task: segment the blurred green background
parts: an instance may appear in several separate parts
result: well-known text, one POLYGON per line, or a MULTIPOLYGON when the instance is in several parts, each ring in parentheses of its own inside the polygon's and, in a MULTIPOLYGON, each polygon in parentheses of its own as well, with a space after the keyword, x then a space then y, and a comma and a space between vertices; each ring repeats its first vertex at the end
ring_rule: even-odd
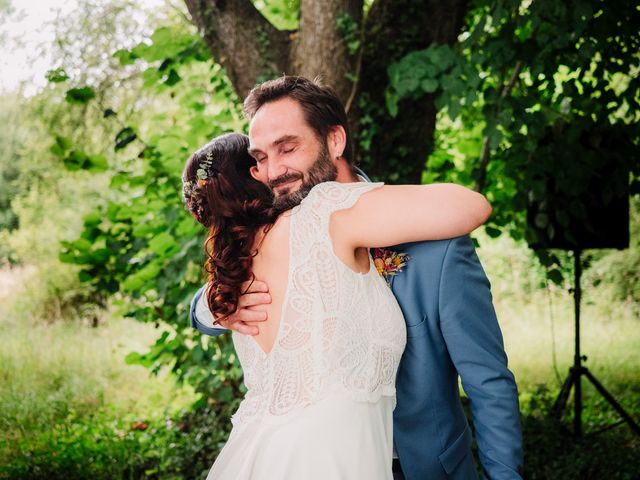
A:
MULTIPOLYGON (((569 435, 570 414, 561 422, 550 419, 550 407, 573 360, 573 253, 556 250, 534 252, 528 247, 527 206, 550 195, 544 173, 568 177, 556 187, 567 194, 573 221, 589 222, 589 210, 580 200, 594 194, 574 180, 614 158, 627 159, 629 184, 610 186, 596 202, 630 196, 630 247, 625 250, 588 250, 583 253, 583 347, 588 366, 636 420, 640 420, 640 187, 638 86, 640 9, 632 2, 568 1, 350 2, 351 10, 322 11, 295 0, 261 0, 227 3, 255 7, 260 23, 233 24, 213 1, 195 17, 198 2, 106 0, 28 3, 1 0, 0 31, 3 76, 0 99, 0 479, 202 479, 224 443, 242 389, 241 374, 228 339, 207 339, 188 328, 189 299, 203 281, 203 232, 182 206, 180 173, 189 153, 217 134, 247 130, 240 106, 244 86, 283 73, 305 73, 309 65, 290 65, 272 52, 284 51, 279 38, 303 47, 306 33, 299 18, 329 17, 327 37, 339 39, 332 69, 353 123, 358 162, 372 177, 394 182, 454 181, 482 191, 495 207, 491 221, 473 235, 490 281, 511 367, 519 386, 525 441, 527 479, 637 479, 640 475, 640 439, 625 425, 578 440, 569 435), (216 24, 220 19, 254 40, 242 46, 265 61, 244 67, 235 61, 216 24), (583 154, 580 140, 605 130, 620 139, 613 148, 592 156, 583 154), (555 145, 577 152, 560 162, 555 145), (421 18, 426 8, 433 20, 421 18)), ((620 420, 607 403, 585 384, 584 428, 589 432, 620 420)), ((534 219, 537 228, 553 233, 553 210, 534 219)))

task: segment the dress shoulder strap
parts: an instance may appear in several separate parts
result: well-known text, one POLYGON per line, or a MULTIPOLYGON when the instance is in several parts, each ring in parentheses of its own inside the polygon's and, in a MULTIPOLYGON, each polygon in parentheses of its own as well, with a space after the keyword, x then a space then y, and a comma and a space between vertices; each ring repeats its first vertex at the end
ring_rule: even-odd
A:
POLYGON ((333 181, 321 183, 313 187, 306 198, 301 203, 300 209, 308 210, 327 221, 331 213, 352 207, 357 201, 361 195, 384 185, 382 182, 373 183, 365 182, 343 183, 333 181))

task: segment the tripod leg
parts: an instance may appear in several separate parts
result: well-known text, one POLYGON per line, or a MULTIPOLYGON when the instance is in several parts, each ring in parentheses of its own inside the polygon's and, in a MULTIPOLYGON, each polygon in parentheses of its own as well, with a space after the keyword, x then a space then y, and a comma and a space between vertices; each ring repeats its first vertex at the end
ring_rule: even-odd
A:
POLYGON ((581 369, 575 368, 576 376, 575 374, 574 387, 574 435, 578 438, 582 436, 582 426, 581 422, 582 412, 582 393, 581 374, 584 368, 580 367, 581 369))
POLYGON ((638 435, 640 435, 640 427, 633 419, 615 399, 590 372, 588 369, 584 368, 583 371, 584 375, 588 378, 601 395, 607 400, 623 419, 624 421, 628 423, 632 430, 638 435))
POLYGON ((570 368, 569 374, 566 379, 557 398, 552 407, 552 413, 558 420, 561 416, 567 404, 571 389, 572 386, 575 380, 574 368, 570 368))

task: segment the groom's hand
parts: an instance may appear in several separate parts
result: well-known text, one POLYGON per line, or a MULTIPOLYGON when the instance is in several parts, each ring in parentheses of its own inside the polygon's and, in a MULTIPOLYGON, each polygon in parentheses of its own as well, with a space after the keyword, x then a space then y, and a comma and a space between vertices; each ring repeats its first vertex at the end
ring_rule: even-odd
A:
POLYGON ((226 319, 219 322, 221 326, 245 335, 257 335, 259 332, 258 322, 263 322, 267 320, 267 313, 259 308, 265 305, 271 303, 271 297, 266 283, 256 280, 252 282, 246 282, 242 285, 242 289, 246 292, 239 298, 237 311, 226 319))

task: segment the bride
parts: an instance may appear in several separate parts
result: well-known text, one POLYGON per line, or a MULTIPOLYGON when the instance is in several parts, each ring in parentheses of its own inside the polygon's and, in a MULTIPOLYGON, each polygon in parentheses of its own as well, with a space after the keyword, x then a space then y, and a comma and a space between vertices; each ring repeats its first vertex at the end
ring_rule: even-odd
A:
POLYGON ((367 249, 423 240, 450 238, 468 233, 487 220, 491 209, 483 196, 458 185, 386 186, 380 183, 348 183, 326 182, 314 185, 300 204, 284 212, 274 211, 272 192, 248 174, 255 161, 247 152, 249 139, 240 134, 227 134, 213 140, 190 157, 183 174, 185 200, 190 211, 210 231, 205 246, 209 277, 207 298, 218 321, 234 313, 248 282, 258 277, 268 283, 272 301, 267 307, 268 318, 256 336, 233 334, 233 340, 243 371, 247 393, 234 417, 231 435, 209 472, 208 479, 381 479, 392 479, 392 412, 395 405, 395 375, 406 342, 405 326, 400 309, 385 281, 378 274, 367 249))

